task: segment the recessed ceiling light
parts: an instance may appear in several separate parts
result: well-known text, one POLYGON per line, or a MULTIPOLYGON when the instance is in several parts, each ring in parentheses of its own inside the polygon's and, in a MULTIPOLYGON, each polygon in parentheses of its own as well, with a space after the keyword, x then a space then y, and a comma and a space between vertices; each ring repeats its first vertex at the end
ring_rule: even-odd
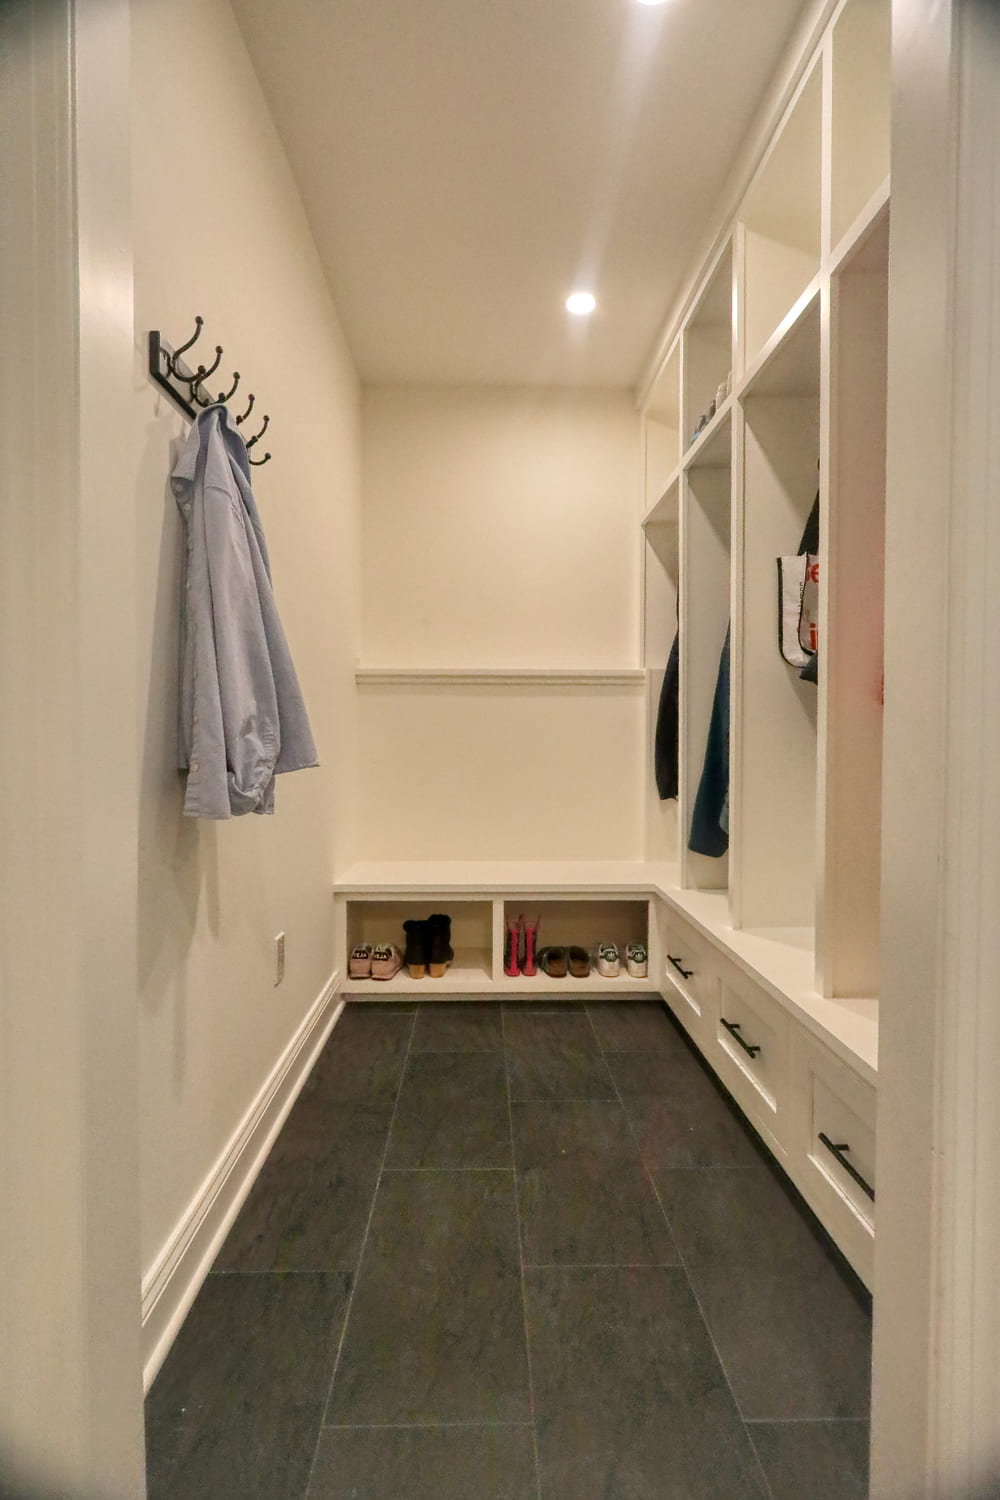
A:
POLYGON ((596 308, 596 299, 590 292, 578 291, 570 295, 566 302, 566 309, 573 314, 583 316, 591 314, 596 308))
POLYGON ((660 4, 665 3, 665 0, 638 0, 638 3, 649 6, 659 5, 660 4))

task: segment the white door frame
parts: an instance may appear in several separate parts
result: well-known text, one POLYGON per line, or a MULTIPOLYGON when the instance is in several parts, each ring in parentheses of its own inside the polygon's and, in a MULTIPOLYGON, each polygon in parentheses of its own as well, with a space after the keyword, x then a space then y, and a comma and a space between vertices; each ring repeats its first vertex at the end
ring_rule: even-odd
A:
POLYGON ((871 1500, 963 1500, 988 1493, 1000 1474, 1000 1169, 1000 678, 993 649, 1000 611, 1000 13, 992 0, 894 0, 883 848, 883 975, 880 1034, 872 1465, 871 1500))
MULTIPOLYGON (((137 366, 131 315, 128 0, 9 0, 0 10, 0 162, 8 192, 0 194, 0 698, 9 742, 0 823, 4 862, 0 928, 0 1262, 2 1367, 17 1377, 0 1383, 0 1461, 102 1500, 144 1495, 139 1314, 135 917, 136 797, 134 470, 123 413, 137 366)), ((1000 234, 996 167, 1000 160, 1000 26, 992 0, 894 0, 894 95, 887 527, 883 945, 872 1500, 969 1496, 999 1472, 1000 1178, 993 1153, 1000 1131, 1000 683, 992 649, 1000 586, 1000 379, 989 363, 1000 342, 1000 234)))
POLYGON ((132 322, 129 102, 129 0, 5 0, 0 11, 0 698, 5 749, 0 819, 3 877, 0 920, 0 1488, 78 1495, 84 1500, 135 1500, 145 1494, 141 1384, 136 982, 137 747, 135 616, 135 465, 127 412, 136 372, 132 322))

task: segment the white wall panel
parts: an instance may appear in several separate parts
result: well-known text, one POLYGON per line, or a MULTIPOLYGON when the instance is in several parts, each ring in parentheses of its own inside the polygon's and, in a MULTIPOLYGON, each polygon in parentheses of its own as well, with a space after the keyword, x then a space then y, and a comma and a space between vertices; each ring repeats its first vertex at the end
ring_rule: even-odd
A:
POLYGON ((147 1273, 328 978, 333 965, 330 888, 335 862, 350 860, 356 765, 354 669, 360 621, 360 392, 294 185, 230 10, 224 0, 147 0, 133 7, 132 100, 136 337, 135 395, 127 436, 136 449, 140 776, 138 892, 143 1265, 147 1273), (274 458, 253 476, 271 554, 276 595, 312 721, 322 767, 278 779, 275 818, 249 817, 215 826, 182 818, 182 781, 175 769, 180 521, 167 476, 187 423, 144 376, 144 337, 152 326, 174 343, 187 339, 196 312, 205 318, 204 342, 226 349, 220 377, 237 368, 271 422, 265 444, 274 458), (286 932, 286 973, 281 988, 273 988, 272 937, 286 932))
POLYGON ((639 560, 633 530, 639 484, 639 420, 628 392, 596 393, 482 388, 367 388, 364 399, 364 569, 363 654, 366 665, 518 667, 629 666, 638 662, 639 560))
POLYGON ((432 686, 365 687, 360 696, 363 755, 359 848, 365 860, 534 860, 637 859, 642 855, 644 689, 641 681, 628 687, 432 686))

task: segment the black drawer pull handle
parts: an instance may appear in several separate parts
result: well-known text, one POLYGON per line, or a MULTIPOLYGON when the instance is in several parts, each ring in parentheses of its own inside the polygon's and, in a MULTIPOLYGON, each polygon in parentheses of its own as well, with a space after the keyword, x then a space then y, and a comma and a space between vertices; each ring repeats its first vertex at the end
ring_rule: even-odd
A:
POLYGON ((668 953, 668 960, 678 971, 685 979, 692 977, 694 971, 690 969, 685 969, 679 959, 668 953))
POLYGON ((751 1058, 755 1058, 761 1051, 761 1045, 747 1043, 741 1034, 740 1023, 729 1022, 724 1018, 720 1018, 721 1024, 734 1038, 737 1042, 751 1058))
POLYGON ((819 1132, 819 1140, 833 1155, 848 1174, 861 1188, 873 1203, 875 1199, 875 1192, 873 1188, 847 1159, 846 1154, 850 1149, 847 1143, 834 1144, 825 1133, 819 1132))

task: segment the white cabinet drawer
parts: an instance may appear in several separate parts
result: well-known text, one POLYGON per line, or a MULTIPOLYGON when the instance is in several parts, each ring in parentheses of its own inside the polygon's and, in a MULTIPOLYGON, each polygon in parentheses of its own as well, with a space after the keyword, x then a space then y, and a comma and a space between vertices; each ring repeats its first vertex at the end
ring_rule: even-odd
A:
POLYGON ((807 1200, 865 1281, 871 1283, 875 1214, 876 1093, 872 1087, 815 1038, 797 1026, 793 1040, 791 1065, 793 1106, 791 1111, 790 1144, 793 1174, 807 1200))
POLYGON ((753 1123, 775 1144, 784 1147, 783 1130, 786 1101, 789 1021, 786 1011, 741 973, 726 966, 721 977, 719 1007, 715 1020, 714 1043, 710 1059, 721 1079, 753 1123))
POLYGON ((692 1037, 704 1048, 710 1033, 712 1017, 717 1009, 719 963, 713 947, 690 926, 671 911, 663 914, 661 928, 661 989, 670 1007, 692 1037))

